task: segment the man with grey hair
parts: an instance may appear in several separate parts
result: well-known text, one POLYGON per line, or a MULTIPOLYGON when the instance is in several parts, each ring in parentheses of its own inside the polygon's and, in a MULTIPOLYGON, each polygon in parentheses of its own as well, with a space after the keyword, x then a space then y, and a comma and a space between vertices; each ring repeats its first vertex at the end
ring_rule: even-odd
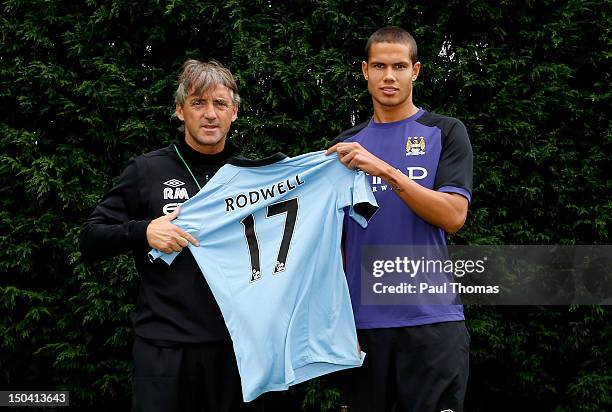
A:
POLYGON ((134 366, 132 411, 165 412, 262 410, 262 405, 256 401, 243 404, 239 376, 231 340, 220 311, 209 287, 188 248, 169 267, 162 262, 149 262, 147 254, 151 247, 166 252, 180 252, 190 243, 197 245, 197 240, 171 222, 179 215, 179 205, 196 194, 227 161, 240 151, 226 138, 232 122, 236 120, 240 100, 236 83, 230 71, 216 61, 204 62, 190 59, 183 64, 175 97, 175 116, 183 122, 182 134, 169 146, 131 159, 114 188, 107 193, 84 224, 80 239, 81 252, 86 260, 94 261, 129 252, 133 255, 140 278, 139 297, 131 318, 136 336, 133 348, 134 366))

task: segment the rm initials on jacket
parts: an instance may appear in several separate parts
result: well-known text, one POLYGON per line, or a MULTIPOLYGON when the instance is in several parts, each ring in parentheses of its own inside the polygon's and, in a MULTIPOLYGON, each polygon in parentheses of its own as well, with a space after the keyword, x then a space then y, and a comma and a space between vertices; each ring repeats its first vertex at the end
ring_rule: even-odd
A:
POLYGON ((172 188, 166 187, 163 191, 163 196, 164 200, 168 200, 169 199, 173 200, 178 199, 185 200, 189 199, 189 196, 187 191, 186 188, 182 187, 172 188))

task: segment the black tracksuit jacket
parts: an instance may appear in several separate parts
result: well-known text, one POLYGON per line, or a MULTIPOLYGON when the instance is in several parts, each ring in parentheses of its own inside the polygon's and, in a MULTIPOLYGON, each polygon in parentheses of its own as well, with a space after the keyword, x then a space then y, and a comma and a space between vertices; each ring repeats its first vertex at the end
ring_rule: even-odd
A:
MULTIPOLYGON (((173 144, 167 147, 131 159, 121 175, 115 187, 106 194, 85 223, 80 238, 80 246, 84 258, 89 261, 100 260, 123 253, 132 252, 140 279, 138 302, 130 316, 137 336, 156 342, 208 342, 230 339, 219 308, 194 258, 188 249, 184 249, 169 267, 163 261, 150 262, 147 255, 150 249, 146 239, 146 228, 150 221, 172 211, 177 205, 194 196, 198 190, 193 178, 177 154, 173 144)), ((229 158, 238 154, 239 150, 228 140, 223 152, 213 155, 204 155, 192 149, 180 138, 175 143, 200 185, 204 186, 208 181, 229 158)))

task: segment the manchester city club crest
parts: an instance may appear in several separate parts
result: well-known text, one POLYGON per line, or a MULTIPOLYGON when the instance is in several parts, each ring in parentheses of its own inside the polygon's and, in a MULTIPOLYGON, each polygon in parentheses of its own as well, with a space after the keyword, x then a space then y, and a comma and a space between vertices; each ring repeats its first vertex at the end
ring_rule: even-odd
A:
POLYGON ((409 136, 406 142, 406 156, 424 155, 426 150, 426 145, 425 140, 423 136, 418 137, 418 136, 411 137, 409 136))

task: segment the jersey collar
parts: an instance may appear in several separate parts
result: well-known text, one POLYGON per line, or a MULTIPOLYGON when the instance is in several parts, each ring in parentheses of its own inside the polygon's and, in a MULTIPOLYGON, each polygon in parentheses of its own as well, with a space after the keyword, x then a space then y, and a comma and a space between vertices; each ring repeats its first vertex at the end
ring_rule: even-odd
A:
POLYGON ((227 163, 235 166, 244 167, 253 167, 264 166, 276 163, 282 160, 287 158, 287 156, 280 152, 278 152, 270 156, 260 159, 248 159, 244 157, 240 156, 236 156, 229 159, 227 163))

